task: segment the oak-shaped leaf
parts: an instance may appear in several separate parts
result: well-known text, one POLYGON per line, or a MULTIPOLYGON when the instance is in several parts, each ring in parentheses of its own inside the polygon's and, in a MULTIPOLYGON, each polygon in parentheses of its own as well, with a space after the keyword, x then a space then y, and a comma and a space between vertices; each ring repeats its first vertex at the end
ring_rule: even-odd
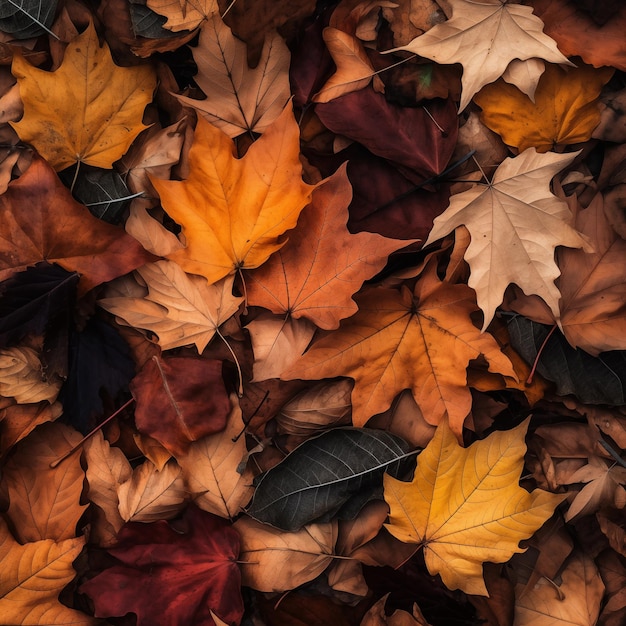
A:
POLYGON ((138 430, 155 438, 175 456, 184 453, 192 442, 224 429, 231 408, 228 395, 222 377, 222 362, 217 360, 183 357, 153 356, 143 367, 131 382, 130 389, 136 402, 135 419, 138 430))
POLYGON ((192 443, 186 453, 177 457, 185 486, 199 508, 225 518, 234 519, 249 502, 253 491, 253 472, 245 466, 248 455, 245 437, 241 435, 246 425, 243 420, 237 397, 233 394, 231 398, 232 409, 228 417, 226 428, 220 432, 212 434, 192 443))
POLYGON ((241 550, 240 559, 243 584, 257 590, 270 593, 288 591, 314 579, 325 570, 333 560, 334 548, 337 537, 337 522, 310 524, 295 532, 286 532, 261 523, 247 516, 242 516, 233 524, 233 528, 240 534, 241 550))
POLYGON ((296 319, 304 317, 323 329, 336 329, 341 320, 356 313, 358 307, 351 296, 361 288, 362 283, 376 274, 384 267, 390 254, 414 241, 387 239, 377 234, 364 232, 352 234, 347 230, 348 206, 352 198, 352 189, 343 165, 339 170, 314 190, 311 203, 302 211, 296 228, 290 233, 288 242, 257 270, 246 273, 249 304, 262 306, 277 314, 288 315, 296 319))
POLYGON ((27 39, 38 36, 46 32, 51 33, 50 29, 55 17, 57 6, 57 0, 7 0, 0 9, 0 32, 11 34, 16 39, 27 39))
POLYGON ((414 295, 405 287, 401 292, 385 288, 370 288, 355 297, 359 310, 354 316, 343 321, 339 329, 316 341, 298 362, 282 375, 283 379, 301 378, 306 380, 346 376, 356 379, 352 397, 354 426, 363 426, 369 418, 388 409, 396 395, 404 389, 410 389, 427 422, 436 425, 447 415, 453 429, 460 437, 463 423, 471 408, 471 395, 467 385, 466 369, 469 361, 483 355, 489 364, 489 370, 516 378, 512 365, 491 335, 481 332, 472 323, 470 315, 477 310, 473 292, 465 285, 454 285, 439 281, 433 265, 416 285, 414 295))
MULTIPOLYGON (((462 63, 463 69, 460 111, 464 110, 476 92, 483 86, 494 81, 505 73, 510 63, 515 60, 543 59, 552 63, 572 65, 558 49, 555 41, 543 33, 543 22, 533 14, 531 7, 491 0, 479 3, 468 0, 449 0, 452 10, 452 18, 437 25, 398 50, 407 50, 441 64, 462 63)), ((513 82, 524 92, 531 91, 532 87, 524 79, 513 82)), ((528 77, 522 72, 523 78, 528 77)))
POLYGON ((384 476, 384 496, 390 507, 389 521, 386 526, 390 533, 402 541, 423 546, 426 566, 431 574, 439 574, 448 589, 462 589, 466 594, 487 595, 481 565, 487 561, 498 563, 506 562, 516 553, 525 551, 518 546, 521 540, 529 538, 553 513, 555 508, 565 497, 537 489, 530 493, 519 485, 526 448, 524 438, 528 425, 528 421, 508 431, 498 431, 466 448, 460 446, 455 435, 445 421, 439 425, 432 440, 420 454, 412 482, 403 482, 388 475, 384 476))
POLYGON ((58 171, 78 162, 107 169, 125 153, 134 139, 145 127, 142 122, 144 109, 151 100, 156 84, 155 71, 148 65, 125 68, 114 65, 107 43, 100 47, 95 27, 91 25, 68 46, 61 66, 54 73, 35 68, 18 55, 13 58, 12 73, 18 80, 21 98, 24 103, 24 115, 20 122, 10 122, 22 141, 32 144, 45 159, 58 171))
POLYGON ((94 626, 99 622, 82 612, 70 608, 60 603, 58 598, 61 591, 77 575, 71 565, 81 551, 85 542, 84 538, 78 537, 56 542, 50 539, 32 542, 21 545, 12 537, 5 521, 0 518, 0 561, 3 573, 0 579, 0 614, 4 624, 31 626, 44 626, 52 624, 65 624, 75 626, 94 626))
POLYGON ((566 202, 556 197, 550 189, 550 180, 561 170, 573 161, 577 154, 538 153, 534 148, 529 148, 515 158, 507 158, 498 167, 491 182, 485 185, 480 184, 451 197, 449 207, 436 219, 425 246, 452 232, 457 227, 463 225, 470 231, 471 240, 464 257, 470 267, 471 273, 468 283, 476 292, 477 301, 484 314, 483 331, 489 325, 508 285, 514 282, 528 295, 537 294, 544 300, 558 321, 560 293, 554 282, 560 273, 554 258, 555 246, 566 246, 574 248, 590 248, 585 238, 571 226, 572 216, 566 202))
POLYGON ((68 271, 80 273, 79 294, 83 294, 93 287, 130 271, 154 258, 120 228, 105 223, 92 216, 86 208, 74 200, 50 167, 42 158, 35 157, 27 171, 18 179, 10 183, 7 191, 0 196, 0 226, 4 236, 0 243, 0 280, 6 279, 29 266, 42 261, 56 263, 68 271))
POLYGON ((502 80, 485 86, 473 99, 482 109, 481 120, 487 127, 501 135, 505 143, 522 151, 530 147, 535 147, 539 153, 553 150, 556 145, 561 146, 585 142, 590 139, 593 131, 601 120, 598 99, 602 88, 615 71, 611 68, 595 68, 584 65, 573 68, 564 68, 558 65, 548 64, 538 83, 533 101, 514 86, 502 80))
POLYGON ((239 535, 227 521, 190 505, 176 525, 162 520, 150 524, 128 523, 120 531, 117 544, 108 551, 122 563, 106 570, 81 586, 80 591, 90 596, 95 604, 97 617, 122 616, 129 612, 137 614, 137 626, 152 626, 165 623, 172 626, 188 626, 192 624, 215 626, 211 611, 227 624, 239 624, 243 613, 243 601, 241 595, 241 576, 237 563, 240 546, 239 535))
POLYGON ((383 473, 387 470, 397 475, 405 468, 397 462, 409 456, 409 446, 400 438, 385 432, 369 429, 340 428, 331 430, 300 445, 280 463, 264 474, 257 483, 252 502, 246 511, 254 519, 286 531, 295 531, 307 524, 315 522, 326 522, 337 516, 349 519, 355 517, 366 502, 375 496, 383 473))
POLYGON ((231 137, 236 137, 245 132, 263 133, 266 129, 281 113, 290 97, 289 72, 290 53, 282 37, 276 32, 271 33, 265 40, 260 60, 254 68, 248 68, 246 44, 235 37, 217 13, 204 25, 200 34, 198 47, 191 49, 199 71, 194 80, 206 95, 206 99, 199 100, 177 95, 180 102, 197 110, 205 119, 231 137))
POLYGON ((66 326, 73 308, 79 276, 76 272, 69 272, 57 265, 40 262, 15 274, 0 285, 0 347, 18 343, 26 334, 43 335, 50 326, 58 323, 62 326, 66 326))
POLYGON ((86 505, 80 503, 83 481, 85 474, 80 463, 80 450, 76 450, 58 465, 51 468, 52 463, 57 462, 81 440, 80 434, 70 427, 59 422, 42 425, 15 446, 14 452, 3 469, 2 486, 9 496, 8 518, 14 526, 16 537, 22 542, 31 542, 47 539, 58 541, 74 538, 78 521, 84 512, 86 505))
POLYGON ((150 178, 160 197, 164 210, 181 225, 186 247, 167 255, 187 272, 204 276, 211 284, 239 270, 258 267, 285 243, 284 233, 295 226, 300 212, 309 201, 313 187, 302 182, 302 168, 299 158, 299 129, 289 104, 240 160, 234 157, 234 144, 229 137, 199 117, 189 157, 190 176, 184 181, 173 181, 150 178))
POLYGON ((232 296, 233 275, 208 286, 205 278, 185 273, 175 262, 163 260, 138 268, 137 273, 147 287, 147 294, 141 297, 129 296, 107 297, 98 301, 100 306, 117 316, 128 326, 149 330, 157 335, 159 344, 163 350, 194 344, 200 354, 215 335, 219 326, 234 314, 242 301, 241 297, 232 296))

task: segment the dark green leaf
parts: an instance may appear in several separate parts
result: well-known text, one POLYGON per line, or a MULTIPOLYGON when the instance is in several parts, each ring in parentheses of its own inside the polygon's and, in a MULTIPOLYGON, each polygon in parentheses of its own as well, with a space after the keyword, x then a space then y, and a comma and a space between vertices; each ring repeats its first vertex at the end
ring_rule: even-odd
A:
POLYGON ((134 35, 146 38, 157 39, 172 38, 180 35, 180 32, 174 32, 163 28, 163 24, 167 23, 167 18, 156 13, 146 6, 132 2, 129 5, 131 19, 134 35))
POLYGON ((413 456, 409 444, 400 438, 389 433, 372 429, 342 428, 332 430, 307 441, 297 448, 278 465, 263 475, 258 483, 253 500, 247 512, 252 517, 262 522, 287 531, 294 531, 311 522, 325 522, 336 516, 346 519, 354 518, 365 503, 382 492, 382 477, 385 470, 396 477, 404 468, 399 461, 413 456))
POLYGON ((50 27, 54 20, 58 0, 1 0, 0 5, 0 31, 10 34, 17 39, 25 39, 38 36, 46 32, 50 33, 50 27))

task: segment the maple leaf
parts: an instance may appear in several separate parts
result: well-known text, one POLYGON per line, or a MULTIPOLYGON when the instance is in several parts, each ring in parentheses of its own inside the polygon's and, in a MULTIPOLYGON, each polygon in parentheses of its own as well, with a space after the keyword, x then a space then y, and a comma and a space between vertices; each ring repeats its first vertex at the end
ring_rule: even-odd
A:
POLYGON ((0 196, 0 228, 4 235, 0 242, 0 281, 33 264, 43 260, 60 265, 68 271, 80 273, 79 293, 83 294, 93 287, 130 271, 154 258, 121 229, 101 221, 91 215, 86 207, 76 202, 47 163, 39 157, 34 157, 31 165, 21 177, 10 184, 8 190, 0 196))
POLYGON ((251 470, 245 468, 241 471, 240 467, 245 461, 248 454, 244 437, 240 436, 245 427, 236 395, 231 395, 231 402, 233 407, 228 417, 228 423, 223 431, 208 436, 191 444, 185 455, 178 455, 177 460, 182 469, 182 475, 186 488, 193 498, 196 505, 202 509, 225 518, 233 519, 241 512, 252 496, 253 488, 253 476, 251 470))
POLYGON ((153 356, 143 367, 131 382, 130 390, 136 401, 135 420, 138 430, 155 438, 174 456, 185 453, 191 442, 224 429, 231 409, 229 399, 222 378, 222 361, 181 357, 163 357, 153 356))
POLYGON ((394 290, 381 288, 370 289, 357 296, 358 313, 342 323, 339 329, 316 342, 295 365, 282 375, 283 379, 301 378, 314 379, 349 376, 356 380, 352 395, 354 426, 363 426, 370 417, 387 409, 396 395, 404 389, 410 388, 428 423, 437 424, 447 414, 453 431, 460 436, 463 423, 471 407, 471 396, 466 379, 466 367, 470 360, 484 354, 491 370, 515 377, 512 367, 490 334, 481 334, 469 319, 476 307, 472 291, 465 285, 452 285, 438 280, 433 264, 416 287, 414 296, 406 287, 400 293, 394 290))
POLYGON ((76 576, 72 564, 82 550, 85 540, 81 537, 63 540, 57 543, 52 540, 43 540, 20 545, 12 537, 5 521, 0 518, 0 559, 3 574, 0 580, 0 613, 3 623, 27 626, 44 626, 52 624, 79 626, 93 626, 99 622, 91 617, 61 604, 58 599, 59 593, 76 576))
POLYGON ((431 575, 439 574, 448 589, 462 589, 466 594, 488 595, 482 576, 482 562, 504 563, 515 553, 524 552, 518 545, 520 540, 529 538, 553 513, 554 509, 566 497, 537 489, 530 493, 518 485, 526 447, 524 440, 529 420, 513 429, 496 432, 466 448, 460 447, 454 434, 445 420, 439 425, 432 440, 420 454, 412 482, 403 482, 388 475, 384 475, 384 497, 390 507, 389 523, 385 527, 401 541, 423 545, 426 564, 431 575))
POLYGON ((239 536, 225 520, 190 506, 176 527, 162 520, 151 524, 129 523, 120 531, 118 543, 108 551, 122 563, 106 570, 82 585, 80 589, 94 600, 97 617, 122 616, 129 612, 137 614, 137 626, 152 626, 165 623, 172 626, 187 626, 191 624, 215 625, 211 611, 228 624, 239 624, 243 613, 243 603, 240 590, 241 577, 236 561, 239 556, 239 536))
POLYGON ((333 559, 333 551, 337 535, 337 522, 310 524, 295 532, 285 532, 259 522, 246 516, 242 516, 232 526, 239 533, 241 544, 240 560, 243 584, 257 590, 267 592, 280 592, 292 589, 314 579, 326 569, 333 559))
POLYGON ((206 95, 206 100, 197 100, 185 96, 175 95, 180 102, 196 109, 205 119, 231 137, 236 137, 245 132, 263 133, 283 110, 290 97, 289 72, 290 53, 283 39, 275 32, 266 38, 259 62, 255 68, 249 68, 246 59, 246 45, 232 35, 230 30, 216 13, 201 30, 198 47, 192 50, 199 71, 194 80, 206 95))
POLYGON ((314 190, 311 203, 302 211, 296 228, 290 233, 288 242, 258 269, 246 274, 249 304, 262 306, 275 313, 288 315, 296 319, 307 318, 322 329, 333 329, 338 327, 341 319, 351 316, 357 311, 357 306, 351 296, 358 291, 365 280, 375 275, 385 266, 389 254, 415 241, 387 239, 377 234, 364 232, 352 234, 347 230, 348 206, 353 197, 345 165, 314 190))
MULTIPOLYGON (((452 10, 452 17, 446 22, 438 24, 406 45, 395 49, 409 51, 442 64, 462 63, 463 68, 460 112, 465 109, 474 95, 480 88, 502 76, 511 62, 516 59, 523 61, 536 58, 559 64, 573 65, 558 49, 555 41, 543 33, 543 22, 532 13, 532 7, 495 0, 476 2, 469 0, 449 0, 452 10)), ((516 80, 515 84, 524 92, 532 89, 526 80, 516 80)))
POLYGON ((168 18, 163 27, 175 32, 195 29, 214 14, 219 11, 218 0, 147 0, 147 6, 153 11, 168 18))
POLYGON ((609 80, 614 72, 612 68, 595 69, 585 65, 575 68, 563 68, 549 63, 539 81, 534 97, 534 102, 515 87, 501 80, 486 86, 474 97, 474 102, 482 108, 481 119, 485 125, 502 136, 505 143, 523 150, 534 146, 539 153, 553 150, 556 145, 568 145, 587 141, 600 121, 598 98, 603 85, 609 80))
POLYGON ((8 518, 14 523, 17 538, 22 542, 31 542, 46 539, 57 541, 75 538, 77 523, 87 507, 80 504, 84 472, 80 464, 80 451, 76 450, 58 466, 50 467, 74 447, 81 439, 80 434, 68 426, 57 422, 53 424, 42 425, 16 446, 13 454, 3 469, 2 487, 7 491, 9 498, 8 518))
POLYGON ((155 71, 148 65, 126 68, 115 65, 106 43, 100 48, 94 26, 91 22, 87 29, 67 46, 62 66, 52 73, 33 67, 18 55, 13 56, 12 73, 17 78, 24 107, 24 116, 20 122, 10 122, 22 141, 32 144, 45 159, 57 170, 61 170, 77 162, 107 169, 125 153, 136 136, 147 127, 142 124, 143 110, 151 100, 156 84, 155 71))
POLYGON ((452 232, 457 226, 464 225, 470 232, 471 240, 464 256, 472 271, 468 283, 476 291, 477 301, 484 314, 483 331, 489 325, 508 285, 515 282, 526 294, 537 294, 544 300, 558 321, 560 291, 553 282, 560 274, 554 259, 554 248, 558 246, 589 249, 587 240, 570 225, 572 217, 566 203, 552 194, 549 184, 553 176, 573 161, 577 154, 538 153, 534 148, 529 148, 517 157, 505 159, 496 171, 491 182, 485 186, 477 185, 468 190, 451 197, 449 208, 434 220, 434 226, 425 244, 429 244, 452 232))
POLYGON ((204 276, 211 284, 239 270, 258 267, 284 244, 283 233, 295 226, 301 210, 309 202, 313 187, 304 183, 301 177, 302 168, 299 159, 299 130, 289 105, 281 115, 249 149, 244 157, 237 159, 233 156, 233 144, 225 134, 199 117, 189 157, 190 175, 185 181, 167 181, 151 178, 167 213, 181 225, 186 247, 170 254, 169 258, 176 262, 187 272, 204 276))
POLYGON ((159 261, 139 268, 137 272, 146 285, 148 293, 142 297, 128 296, 107 297, 97 301, 100 306, 122 319, 124 323, 130 326, 149 330, 157 334, 160 346, 165 351, 176 347, 194 344, 200 354, 216 333, 220 324, 232 316, 238 309, 243 299, 232 295, 233 276, 209 286, 203 278, 187 274, 175 263, 167 261, 159 261))

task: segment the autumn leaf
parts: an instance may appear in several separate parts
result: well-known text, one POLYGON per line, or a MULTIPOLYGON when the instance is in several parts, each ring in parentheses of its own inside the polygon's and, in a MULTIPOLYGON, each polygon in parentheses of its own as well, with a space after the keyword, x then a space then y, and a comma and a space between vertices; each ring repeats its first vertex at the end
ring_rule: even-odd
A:
POLYGON ((333 560, 333 550, 337 535, 337 523, 311 524, 295 532, 283 532, 245 516, 241 516, 232 526, 239 533, 241 544, 240 560, 243 584, 257 590, 267 592, 280 592, 292 589, 312 580, 322 573, 333 560))
POLYGON ((3 455, 18 442, 26 437, 40 424, 56 420, 63 413, 63 407, 58 401, 51 405, 47 400, 39 403, 22 405, 13 404, 0 410, 0 455, 3 455))
POLYGON ((5 624, 44 626, 50 624, 70 624, 74 626, 91 626, 99 623, 85 613, 67 607, 59 602, 58 597, 61 591, 77 575, 71 565, 82 550, 85 540, 81 537, 67 539, 57 543, 52 540, 43 540, 20 545, 12 537, 5 521, 0 518, 0 562, 2 566, 3 575, 0 581, 0 614, 5 624))
POLYGON ((48 539, 59 541, 75 538, 77 523, 86 509, 86 504, 80 504, 83 481, 85 474, 80 464, 80 450, 76 450, 57 466, 50 467, 68 452, 81 440, 80 434, 69 426, 57 422, 43 425, 16 446, 14 453, 3 468, 2 487, 7 490, 9 497, 8 517, 16 528, 16 537, 22 542, 32 542, 48 539))
MULTIPOLYGON (((409 51, 442 64, 459 63, 463 64, 461 111, 465 109, 474 95, 480 88, 502 76, 511 62, 517 59, 524 61, 535 58, 543 59, 552 63, 572 65, 564 55, 559 52, 555 41, 543 33, 543 22, 532 13, 532 7, 495 0, 488 0, 479 3, 468 0, 448 0, 453 10, 451 19, 435 26, 406 45, 395 49, 409 51)), ((512 82, 526 93, 532 88, 532 82, 523 77, 512 82)))
POLYGON ((127 151, 133 140, 145 127, 142 122, 144 108, 151 101, 156 82, 154 71, 148 65, 126 68, 115 65, 106 43, 100 48, 94 26, 90 26, 67 47, 62 66, 52 73, 33 67, 18 55, 14 56, 12 70, 18 81, 21 97, 24 103, 24 117, 18 122, 11 123, 22 141, 33 144, 40 154, 57 170, 61 170, 77 162, 107 169, 127 151))
POLYGON ((51 404, 57 399, 62 380, 58 379, 46 380, 43 371, 41 362, 36 352, 31 348, 25 347, 13 347, 0 350, 0 394, 5 397, 13 397, 18 404, 36 403, 46 399, 51 404))
POLYGON ((528 421, 511 430, 496 432, 466 448, 460 447, 452 430, 444 420, 439 426, 432 440, 419 456, 416 471, 411 482, 403 482, 386 475, 384 479, 385 499, 390 507, 389 523, 385 527, 401 541, 422 545, 429 573, 440 574, 448 589, 461 589, 467 594, 488 595, 482 576, 482 564, 487 561, 501 563, 508 561, 513 554, 524 551, 518 545, 521 540, 529 537, 547 520, 564 497, 537 489, 530 493, 519 486, 526 446, 524 442, 528 421))
POLYGON ((473 294, 465 285, 453 285, 441 282, 432 271, 418 284, 414 295, 405 287, 401 293, 390 289, 376 288, 365 291, 355 298, 360 312, 342 323, 339 329, 314 343, 299 362, 282 375, 283 379, 301 378, 314 379, 349 376, 356 380, 352 395, 354 426, 363 426, 370 417, 387 409, 396 395, 404 389, 410 388, 428 423, 437 424, 447 415, 454 432, 460 436, 463 423, 471 408, 471 395, 467 387, 466 368, 469 361, 483 355, 488 361, 490 370, 516 377, 511 365, 491 335, 481 333, 470 321, 470 314, 476 310, 473 294))
POLYGON ((0 228, 4 234, 0 244, 0 281, 5 279, 33 264, 43 260, 60 265, 69 272, 77 271, 80 275, 79 292, 83 294, 93 287, 128 272, 153 259, 138 243, 121 229, 101 221, 91 215, 87 209, 74 200, 50 167, 43 159, 35 157, 30 167, 21 177, 10 184, 6 193, 0 195, 0 228))
POLYGON ((191 443, 225 428, 231 407, 222 377, 222 361, 184 357, 153 356, 143 367, 131 382, 130 389, 136 402, 135 420, 138 430, 155 438, 172 454, 176 456, 184 453, 191 443))
POLYGON ((159 344, 164 351, 177 347, 194 344, 200 354, 217 332, 219 326, 236 312, 243 298, 232 296, 233 276, 209 286, 203 278, 187 274, 175 263, 167 260, 145 265, 136 271, 146 285, 148 293, 144 296, 116 296, 103 298, 97 302, 102 307, 122 319, 127 325, 152 331, 158 336, 159 344))
POLYGON ((245 274, 249 304, 262 306, 277 314, 288 315, 296 319, 306 318, 324 330, 337 328, 341 319, 351 316, 357 311, 357 306, 351 296, 358 291, 365 280, 372 277, 384 267, 390 254, 414 241, 387 239, 377 234, 364 232, 352 234, 347 230, 348 206, 352 198, 352 191, 344 166, 314 190, 311 203, 302 212, 296 228, 290 233, 288 242, 258 269, 245 274))
POLYGON ((228 624, 239 623, 243 614, 243 603, 240 589, 241 577, 236 561, 239 556, 239 537, 227 521, 191 506, 186 511, 177 527, 162 520, 151 524, 129 523, 120 531, 118 543, 108 551, 122 563, 105 570, 81 586, 81 591, 90 596, 95 604, 97 617, 122 616, 129 612, 137 614, 137 626, 153 626, 160 623, 166 623, 172 626, 187 626, 195 622, 211 626, 215 624, 210 615, 211 610, 228 624))
POLYGON ((190 175, 185 181, 167 181, 151 178, 169 215, 181 225, 187 247, 169 254, 169 258, 179 264, 187 272, 204 276, 211 284, 239 270, 258 267, 285 243, 283 233, 295 225, 301 210, 309 202, 313 187, 304 183, 301 177, 302 168, 299 159, 299 131, 289 105, 279 117, 249 149, 244 157, 237 159, 233 156, 233 144, 225 134, 200 118, 189 157, 190 175))
POLYGON ((147 0, 147 6, 153 11, 168 18, 163 27, 172 31, 177 32, 184 30, 192 30, 203 24, 204 21, 209 19, 219 8, 217 0, 147 0))
POLYGON ((559 304, 560 292, 553 282, 560 274, 554 259, 554 249, 558 246, 589 249, 587 240, 570 225, 572 217, 566 203, 552 194, 550 184, 552 177, 574 160, 576 154, 539 153, 530 147, 517 157, 505 159, 496 171, 491 182, 485 185, 477 185, 466 191, 452 196, 447 210, 435 219, 434 225, 425 246, 453 231, 458 226, 465 225, 471 235, 471 241, 465 254, 471 273, 468 283, 476 292, 478 305, 484 313, 483 331, 489 325, 508 285, 515 282, 526 294, 537 294, 547 303, 556 320, 560 319, 559 304))
POLYGON ((254 68, 249 68, 247 62, 246 44, 234 37, 219 15, 215 14, 201 30, 198 47, 191 50, 199 70, 195 80, 206 96, 205 101, 177 95, 180 102, 194 108, 209 122, 232 138, 246 132, 263 133, 282 112, 291 95, 288 75, 290 54, 284 41, 276 31, 266 38, 259 62, 254 68))
POLYGON ((474 97, 474 102, 482 108, 481 119, 486 126, 501 135, 506 144, 517 147, 521 151, 534 146, 539 153, 553 150, 558 145, 563 146, 587 141, 600 121, 598 98, 603 85, 610 79, 614 71, 610 68, 597 69, 584 65, 574 68, 569 68, 548 64, 538 84, 534 97, 534 102, 514 86, 501 80, 486 86, 474 97))

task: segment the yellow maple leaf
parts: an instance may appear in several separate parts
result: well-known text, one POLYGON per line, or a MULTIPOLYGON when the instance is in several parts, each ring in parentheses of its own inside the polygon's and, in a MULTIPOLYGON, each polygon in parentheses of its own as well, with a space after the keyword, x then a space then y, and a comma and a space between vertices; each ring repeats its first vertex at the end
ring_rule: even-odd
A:
POLYGON ((426 564, 431 575, 440 574, 448 589, 460 589, 468 594, 488 595, 482 575, 482 564, 487 561, 498 563, 507 562, 514 553, 523 552, 518 543, 530 537, 552 515, 555 508, 565 497, 537 489, 530 493, 519 485, 526 448, 524 438, 529 420, 511 430, 496 432, 466 448, 461 448, 446 421, 439 425, 432 440, 420 454, 412 482, 403 482, 388 475, 384 475, 384 497, 390 508, 388 531, 401 541, 423 545, 426 564))
POLYGON ((314 187, 301 181, 302 167, 299 160, 299 129, 289 104, 278 118, 250 148, 244 157, 237 159, 233 153, 233 143, 226 134, 200 118, 189 155, 190 176, 184 181, 173 181, 150 178, 160 197, 164 210, 181 225, 186 247, 170 253, 167 257, 179 264, 186 272, 204 276, 211 284, 239 270, 257 268, 287 241, 282 234, 295 226, 301 211, 310 200, 314 187))
POLYGON ((24 115, 20 122, 10 122, 22 141, 32 144, 45 159, 58 171, 78 162, 102 168, 108 168, 125 153, 136 136, 147 127, 142 124, 143 111, 151 100, 157 82, 152 66, 120 67, 114 64, 107 43, 100 48, 95 28, 91 25, 68 45, 62 64, 55 72, 48 72, 32 66, 19 55, 14 56, 11 71, 18 81, 20 94, 24 104, 24 115))
POLYGON ((548 63, 536 89, 534 102, 513 85, 500 80, 484 87, 473 99, 483 109, 480 119, 487 127, 501 135, 505 143, 522 151, 534 146, 539 153, 554 149, 555 145, 568 145, 587 141, 600 120, 598 97, 603 86, 611 77, 615 70, 606 67, 598 69, 585 65, 575 68, 565 68, 548 63))

